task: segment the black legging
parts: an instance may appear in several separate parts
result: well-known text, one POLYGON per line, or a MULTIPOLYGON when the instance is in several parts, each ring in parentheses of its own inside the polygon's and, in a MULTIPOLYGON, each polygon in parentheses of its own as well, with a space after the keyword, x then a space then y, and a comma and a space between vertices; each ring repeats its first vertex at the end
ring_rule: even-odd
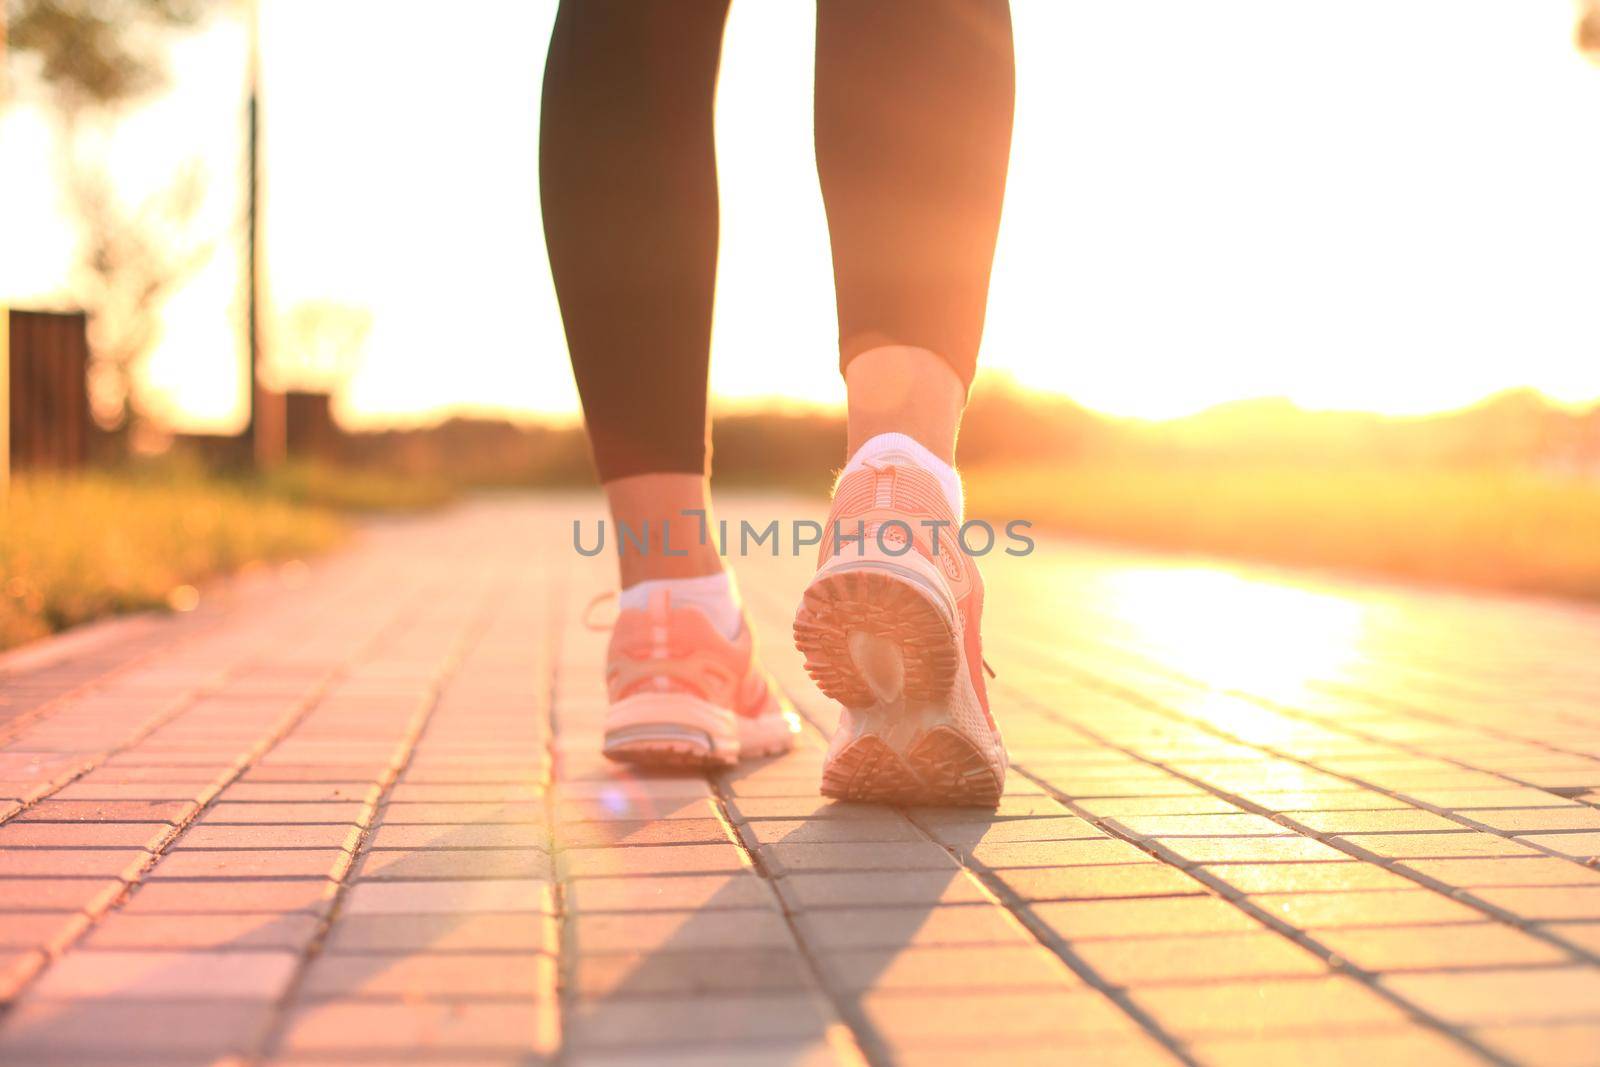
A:
MULTIPOLYGON (((718 230, 713 108, 727 0, 562 0, 552 36, 543 88, 540 169, 544 229, 570 352, 601 481, 642 473, 706 470, 706 387, 718 230)), ((979 346, 1010 145, 1014 92, 1013 54, 1008 0, 817 0, 815 149, 832 243, 842 368, 859 353, 884 345, 917 346, 939 354, 970 385, 979 346)))

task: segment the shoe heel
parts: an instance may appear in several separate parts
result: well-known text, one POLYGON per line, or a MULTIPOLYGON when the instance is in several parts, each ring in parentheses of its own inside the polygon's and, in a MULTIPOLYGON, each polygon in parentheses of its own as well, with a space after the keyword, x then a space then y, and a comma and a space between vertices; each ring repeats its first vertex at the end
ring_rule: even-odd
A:
POLYGON ((879 567, 863 567, 820 574, 805 591, 794 624, 795 646, 804 654, 806 671, 825 695, 851 708, 937 700, 950 690, 960 658, 955 624, 922 586, 879 567))

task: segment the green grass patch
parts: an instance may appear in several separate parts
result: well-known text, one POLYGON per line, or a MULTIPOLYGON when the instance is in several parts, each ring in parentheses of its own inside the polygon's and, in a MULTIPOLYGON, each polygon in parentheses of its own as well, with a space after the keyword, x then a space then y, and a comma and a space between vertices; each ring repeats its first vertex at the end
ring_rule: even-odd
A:
POLYGON ((1039 528, 1104 539, 1283 563, 1373 573, 1451 585, 1600 599, 1600 485, 1528 472, 1259 466, 1166 466, 1142 463, 1032 468, 996 467, 964 469, 969 513, 994 520, 1029 519, 1039 528))
POLYGON ((55 477, 18 477, 0 516, 0 648, 11 647, 102 616, 144 609, 188 606, 194 601, 194 585, 253 563, 294 559, 336 545, 349 529, 342 513, 408 511, 441 505, 453 495, 441 482, 309 466, 291 466, 261 479, 210 477, 176 463, 153 467, 55 477))

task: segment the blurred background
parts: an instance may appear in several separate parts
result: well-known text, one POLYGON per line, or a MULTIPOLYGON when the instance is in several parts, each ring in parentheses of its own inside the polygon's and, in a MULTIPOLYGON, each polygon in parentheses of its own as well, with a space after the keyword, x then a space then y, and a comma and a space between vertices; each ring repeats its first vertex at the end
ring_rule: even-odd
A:
MULTIPOLYGON (((1085 536, 1477 587, 1600 598, 1600 14, 1594 0, 1349 0, 1345 3, 1013 0, 1019 73, 1015 145, 979 379, 960 449, 973 512, 1085 536)), ((5 0, 0 115, 0 307, 6 359, 5 524, 0 533, 0 647, 130 606, 191 606, 206 575, 314 550, 340 537, 346 512, 430 507, 466 490, 593 484, 539 226, 536 149, 540 77, 554 4, 482 0, 414 8, 363 0, 5 0)), ((844 443, 827 236, 811 149, 812 5, 735 2, 727 30, 717 115, 723 222, 712 380, 716 482, 824 492, 844 443)))

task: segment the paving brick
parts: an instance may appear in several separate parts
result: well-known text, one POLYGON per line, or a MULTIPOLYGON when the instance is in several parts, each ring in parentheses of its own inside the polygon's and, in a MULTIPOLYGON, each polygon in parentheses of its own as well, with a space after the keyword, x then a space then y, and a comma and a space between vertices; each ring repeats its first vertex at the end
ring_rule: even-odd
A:
POLYGON ((276 850, 299 849, 342 849, 353 852, 360 839, 360 828, 350 824, 258 825, 211 825, 199 824, 191 826, 180 835, 170 848, 175 852, 191 849, 257 849, 276 850))
POLYGON ((205 812, 202 823, 209 826, 224 824, 295 824, 306 823, 362 825, 370 812, 370 806, 359 802, 345 802, 303 803, 268 803, 262 802, 240 803, 219 802, 205 812))
POLYGON ((1473 922, 1484 917, 1482 912, 1433 891, 1419 888, 1403 890, 1381 890, 1354 892, 1311 892, 1253 895, 1248 900, 1301 930, 1366 926, 1409 926, 1418 924, 1473 922))
POLYGON ((153 781, 131 782, 105 782, 91 777, 71 783, 51 795, 57 801, 174 800, 198 802, 209 789, 210 782, 169 782, 153 781))
POLYGON ((1450 831, 1464 829, 1463 824, 1440 815, 1417 809, 1393 809, 1374 811, 1298 811, 1285 813, 1288 818, 1318 834, 1338 834, 1372 832, 1407 832, 1450 831))
POLYGON ((1321 975, 1329 970, 1323 960, 1280 934, 1265 931, 1250 933, 1225 933, 1198 935, 1125 937, 1071 941, 1070 950, 1108 984, 1126 986, 1201 983, 1248 978, 1284 978, 1321 975))
POLYGON ((1459 1024, 1480 1026, 1503 1022, 1550 1022, 1600 1019, 1600 972, 1591 967, 1571 966, 1563 967, 1391 975, 1382 979, 1387 986, 1434 1016, 1459 1024))
POLYGON ((1396 870, 1412 871, 1452 887, 1600 885, 1600 869, 1587 868, 1563 859, 1543 857, 1518 857, 1501 859, 1411 860, 1397 864, 1396 870))
POLYGON ((559 854, 558 867, 565 878, 675 874, 706 874, 739 872, 749 869, 749 863, 743 851, 731 842, 725 840, 718 844, 639 846, 623 848, 569 848, 559 854))
POLYGON ((180 1055, 193 1054, 207 1058, 246 1051, 269 1020, 270 1005, 265 1000, 211 1001, 198 1011, 193 1002, 158 1002, 116 998, 52 1000, 27 999, 13 1007, 0 1034, 0 1059, 15 1063, 86 1062, 93 1060, 121 1063, 138 1062, 178 1065, 180 1055))
POLYGON ((1098 899, 1204 894, 1205 887, 1182 871, 1160 863, 1152 862, 1058 868, 1020 868, 995 871, 993 877, 1011 893, 1025 901, 1098 899))
POLYGON ((892 878, 876 872, 844 872, 789 875, 773 883, 786 907, 793 911, 834 907, 907 906, 990 902, 991 898, 979 882, 966 873, 952 869, 945 871, 913 871, 896 873, 892 878))
POLYGON ((906 948, 888 947, 834 951, 818 955, 818 965, 827 988, 852 994, 875 990, 929 991, 948 990, 1049 989, 1080 987, 1084 984, 1058 957, 1038 946, 1023 943, 974 946, 923 946, 906 948))
POLYGON ((224 850, 187 849, 166 854, 148 875, 149 879, 204 879, 341 878, 352 860, 348 852, 337 849, 224 850))
POLYGON ((393 786, 387 798, 392 802, 467 802, 478 803, 537 802, 543 799, 545 790, 534 784, 490 783, 428 783, 403 781, 393 786))
POLYGON ((768 885, 750 873, 735 874, 650 876, 620 878, 583 878, 570 883, 566 891, 567 909, 574 912, 677 910, 688 908, 711 910, 730 908, 775 907, 776 902, 768 885))
POLYGON ((143 999, 273 999, 286 989, 299 960, 294 953, 263 951, 189 951, 179 952, 107 951, 74 951, 54 962, 34 984, 31 994, 43 998, 111 997, 143 999))
POLYGON ((1579 945, 1590 952, 1600 956, 1600 923, 1590 922, 1575 922, 1571 923, 1550 923, 1544 925, 1544 929, 1570 943, 1579 945))
POLYGON ((1285 833, 1285 826, 1258 815, 1239 813, 1226 814, 1121 815, 1111 818, 1108 822, 1135 836, 1162 838, 1173 837, 1280 836, 1285 833))
POLYGON ((580 1000, 570 1005, 564 1019, 569 1046, 576 1049, 639 1046, 656 1048, 703 1042, 717 1044, 729 1042, 821 1036, 830 1022, 820 1003, 812 996, 793 993, 760 993, 733 997, 666 997, 640 1001, 628 999, 580 1000))
MULTIPOLYGON (((613 801, 594 799, 584 799, 558 802, 554 807, 555 820, 560 824, 575 822, 634 822, 642 820, 715 819, 716 813, 709 800, 698 798, 670 799, 635 798, 613 801)), ((493 820, 486 818, 437 819, 432 821, 528 821, 543 822, 543 817, 535 819, 530 817, 525 820, 493 820)), ((457 805, 463 809, 468 805, 457 805)))
POLYGON ((1281 837, 1200 837, 1165 838, 1160 841, 1161 849, 1186 862, 1204 864, 1224 864, 1321 861, 1346 861, 1349 856, 1328 845, 1308 837, 1286 836, 1281 837))
POLYGON ((1077 840, 1034 842, 982 842, 972 847, 966 854, 967 859, 974 864, 991 869, 1078 866, 1136 863, 1149 860, 1149 854, 1122 840, 1107 837, 1095 840, 1077 840))
POLYGON ((150 854, 141 850, 17 848, 0 850, 0 878, 49 876, 64 877, 105 877, 131 879, 151 858, 150 854))
POLYGON ((553 873, 549 855, 540 849, 483 849, 461 850, 430 849, 416 851, 398 850, 380 850, 366 853, 357 871, 357 877, 363 880, 549 879, 553 873))
POLYGON ((805 820, 818 819, 864 819, 881 822, 885 809, 874 805, 835 801, 813 795, 804 797, 760 798, 731 798, 728 803, 729 814, 734 821, 741 823, 754 819, 805 820))
POLYGON ((1241 813, 1238 806, 1207 794, 1196 796, 1120 797, 1088 798, 1076 802, 1079 807, 1097 817, 1155 815, 1204 815, 1241 813))
POLYGON ((1474 821, 1495 829, 1518 834, 1547 830, 1600 830, 1600 810, 1584 805, 1574 804, 1567 807, 1556 808, 1546 807, 1523 809, 1497 809, 1474 811, 1470 816, 1474 821))
POLYGON ((379 788, 375 783, 367 781, 339 782, 270 782, 238 781, 228 786, 218 800, 229 802, 353 802, 370 805, 378 800, 379 788))
POLYGON ((554 788, 561 800, 598 799, 609 801, 668 800, 692 799, 712 796, 711 786, 705 779, 697 777, 672 777, 650 778, 625 772, 609 781, 561 782, 554 788))
POLYGON ((824 844, 866 842, 926 842, 926 836, 904 818, 895 816, 881 819, 827 819, 811 821, 795 820, 751 820, 740 827, 741 838, 751 847, 767 844, 824 844))
POLYGON ((1569 833, 1523 834, 1517 838, 1521 842, 1594 865, 1600 862, 1600 833, 1591 832, 1569 833))
POLYGON ((1473 895, 1528 921, 1591 920, 1600 919, 1600 886, 1585 885, 1548 888, 1485 888, 1473 890, 1473 895))
POLYGON ((759 854, 769 873, 775 876, 804 872, 829 871, 872 871, 895 872, 918 870, 954 870, 958 866, 947 850, 930 842, 863 842, 796 844, 782 843, 762 846, 759 854))
POLYGON ((347 915, 500 912, 529 912, 552 913, 554 908, 551 884, 541 879, 499 880, 361 882, 351 887, 344 901, 342 912, 347 915))
POLYGON ((125 890, 127 884, 117 879, 95 878, 22 878, 0 879, 0 911, 12 912, 98 910, 104 907, 125 890))
POLYGON ((13 912, 0 912, 0 948, 11 950, 28 950, 63 944, 88 927, 87 915, 70 912, 13 912))
MULTIPOLYGON (((943 825, 976 823, 990 824, 997 820, 1038 818, 1071 815, 1071 810, 1049 796, 1022 796, 1003 796, 999 804, 993 809, 970 807, 927 807, 911 809, 907 815, 920 825, 930 829, 943 825)), ((869 805, 862 805, 867 812, 878 810, 869 805)))
POLYGON ((137 914, 192 914, 306 911, 323 914, 330 906, 338 883, 323 879, 287 880, 268 881, 155 881, 141 884, 123 906, 125 912, 137 914))
POLYGON ((1161 897, 1106 900, 1087 900, 1039 903, 1032 906, 1033 913, 1058 934, 1067 939, 1213 933, 1261 930, 1260 924, 1241 910, 1220 899, 1205 897, 1161 897))
POLYGON ((387 803, 380 810, 379 820, 383 825, 531 823, 541 828, 547 823, 548 811, 544 803, 462 803, 428 802, 424 803, 387 803))
POLYGON ((0 826, 0 849, 40 847, 71 848, 128 848, 155 849, 174 831, 174 827, 166 823, 13 823, 0 826))
POLYGON ((571 950, 577 953, 653 953, 723 949, 789 948, 794 942, 790 929, 780 912, 764 909, 580 914, 567 918, 566 934, 571 950))
POLYGON ((1041 992, 948 993, 907 996, 894 992, 871 993, 861 997, 861 1011, 869 1026, 878 1031, 887 1043, 918 1045, 962 1041, 984 1044, 993 1049, 994 1035, 1003 1035, 1006 1041, 1019 1042, 1047 1038, 1063 1041, 1093 1040, 1108 1035, 1130 1035, 1137 1031, 1136 1023, 1103 994, 1087 989, 1041 992))
POLYGON ((571 822, 563 824, 554 845, 556 849, 643 845, 704 844, 720 843, 727 840, 727 829, 718 819, 679 819, 659 821, 643 821, 571 822))
POLYGON ((1315 891, 1399 890, 1417 888, 1416 882, 1372 864, 1360 862, 1315 862, 1207 865, 1196 869, 1206 876, 1220 881, 1239 893, 1285 893, 1315 891))
POLYGON ((1547 1067, 1592 1067, 1596 1062, 1595 1050, 1600 1047, 1600 1022, 1585 1023, 1565 1023, 1509 1024, 1474 1028, 1469 1031, 1474 1038, 1493 1051, 1516 1063, 1535 1063, 1547 1067))
POLYGON ((427 824, 380 825, 370 834, 371 847, 376 850, 401 849, 409 850, 444 849, 509 848, 516 849, 549 848, 549 835, 544 826, 533 823, 512 823, 458 824, 437 823, 427 824))
POLYGON ((1152 1015, 1166 1030, 1185 1037, 1215 1034, 1263 1035, 1300 1031, 1322 1033, 1402 1024, 1407 1019, 1401 1009, 1356 981, 1340 977, 1215 982, 1201 985, 1136 988, 1129 993, 1135 1003, 1152 1015))
POLYGON ((1344 959, 1367 971, 1433 970, 1455 968, 1503 967, 1564 962, 1568 955, 1549 943, 1513 928, 1499 924, 1481 923, 1469 925, 1406 926, 1392 925, 1362 929, 1340 929, 1318 930, 1315 939, 1344 959))
POLYGON ((582 997, 639 997, 719 995, 753 992, 798 991, 811 987, 810 972, 803 957, 791 947, 757 949, 729 948, 643 952, 587 953, 574 958, 565 986, 571 995, 582 997))
POLYGON ((1430 1067, 1478 1067, 1484 1063, 1481 1057, 1444 1035, 1417 1027, 1403 1031, 1371 1033, 1319 1034, 1314 1041, 1299 1035, 1284 1037, 1260 1036, 1203 1039, 1190 1045, 1189 1050, 1205 1067, 1273 1067, 1290 1062, 1299 1067, 1345 1067, 1352 1064, 1426 1064, 1430 1067))
POLYGON ((559 939, 555 917, 535 912, 490 912, 470 913, 448 912, 428 914, 342 914, 332 925, 325 950, 331 953, 434 953, 461 952, 556 953, 559 939))
POLYGON ((989 823, 940 823, 930 826, 927 831, 934 840, 968 854, 975 846, 1014 842, 1040 842, 1106 839, 1108 835, 1087 821, 1071 816, 999 820, 989 823))
POLYGON ((197 810, 197 805, 191 801, 179 800, 82 800, 74 801, 49 799, 25 810, 14 818, 19 822, 87 822, 98 823, 119 822, 142 823, 162 822, 172 824, 180 824, 197 810))
POLYGON ((816 910, 798 915, 795 920, 803 944, 813 952, 853 949, 976 945, 1031 944, 1034 940, 1022 925, 1002 908, 980 905, 953 905, 928 908, 868 908, 816 910))
POLYGON ((284 949, 299 953, 309 946, 319 926, 319 916, 305 912, 276 913, 272 912, 194 915, 142 914, 120 911, 110 914, 93 927, 83 943, 86 949, 190 950, 284 949))
POLYGON ((553 1001, 506 1003, 490 1001, 426 1001, 406 1003, 335 1001, 310 1004, 291 1013, 278 1047, 290 1053, 337 1053, 342 1061, 360 1053, 400 1053, 409 1059, 446 1053, 467 1058, 479 1052, 552 1053, 559 1043, 559 1022, 553 1001))
POLYGON ((422 1000, 455 1000, 553 997, 556 979, 555 959, 547 955, 516 955, 465 952, 409 955, 334 954, 320 956, 309 965, 300 992, 307 998, 342 998, 422 1000))
POLYGON ((1373 855, 1393 858, 1428 859, 1537 855, 1535 849, 1507 838, 1488 833, 1466 832, 1402 834, 1359 834, 1341 835, 1332 840, 1353 846, 1373 855))

